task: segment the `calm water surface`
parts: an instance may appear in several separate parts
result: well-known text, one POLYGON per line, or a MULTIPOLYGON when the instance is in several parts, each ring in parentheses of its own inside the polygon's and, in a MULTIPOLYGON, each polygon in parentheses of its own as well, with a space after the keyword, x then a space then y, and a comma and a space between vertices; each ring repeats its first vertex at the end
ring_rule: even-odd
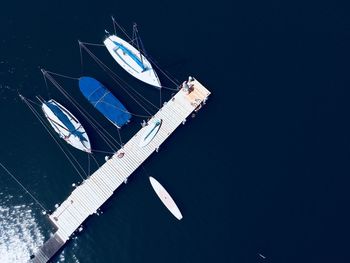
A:
MULTIPOLYGON (((179 128, 161 148, 159 153, 151 156, 142 168, 136 171, 127 185, 121 187, 103 207, 102 216, 93 216, 84 224, 84 231, 66 245, 63 251, 54 258, 52 262, 83 263, 120 262, 308 262, 350 262, 349 245, 350 128, 349 123, 350 22, 348 6, 322 2, 244 1, 212 1, 174 1, 99 1, 5 2, 0 5, 0 120, 0 159, 46 208, 53 210, 55 204, 63 201, 72 190, 71 184, 81 180, 63 154, 30 111, 18 98, 17 91, 30 98, 40 95, 45 98, 53 97, 77 114, 73 107, 52 87, 46 88, 39 67, 78 78, 81 73, 78 40, 101 44, 105 30, 114 31, 110 19, 111 14, 129 31, 133 22, 137 22, 148 53, 180 81, 192 74, 213 93, 207 104, 195 117, 179 128), (148 181, 149 174, 156 177, 172 194, 184 214, 184 219, 180 222, 173 218, 157 199, 148 181)), ((52 233, 52 226, 32 199, 4 172, 0 172, 0 263, 24 262, 52 233)), ((142 112, 85 53, 83 74, 94 76, 104 82, 131 110, 142 112)), ((95 47, 95 51, 107 65, 154 102, 158 104, 158 92, 134 80, 117 66, 103 48, 95 47)), ((77 91, 77 83, 72 80, 62 80, 65 87, 82 105, 90 110, 116 138, 118 132, 87 104, 77 91)), ((141 119, 134 118, 132 123, 121 132, 125 140, 138 129, 141 119)), ((107 149, 92 128, 86 124, 96 149, 107 149)), ((87 168, 87 156, 68 147, 83 166, 87 168)), ((102 164, 104 154, 96 156, 102 164)), ((169 98, 170 92, 164 92, 163 98, 169 98)))

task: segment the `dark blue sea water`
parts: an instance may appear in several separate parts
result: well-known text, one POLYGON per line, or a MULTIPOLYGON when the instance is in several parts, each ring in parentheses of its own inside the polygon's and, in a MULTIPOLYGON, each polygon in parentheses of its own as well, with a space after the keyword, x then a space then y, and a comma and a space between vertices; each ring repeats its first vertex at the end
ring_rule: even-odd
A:
MULTIPOLYGON (((37 94, 44 98, 55 97, 75 113, 74 109, 52 86, 47 89, 39 68, 77 77, 81 75, 80 56, 77 40, 101 44, 106 30, 113 31, 110 15, 114 15, 122 26, 131 32, 131 24, 137 21, 147 52, 180 81, 192 74, 213 93, 205 107, 169 138, 157 154, 150 156, 143 168, 135 172, 128 184, 120 188, 103 207, 101 216, 92 216, 84 226, 84 231, 66 245, 52 262, 82 263, 127 262, 276 262, 350 262, 349 246, 350 128, 349 122, 350 22, 348 4, 321 1, 205 1, 179 1, 8 1, 1 4, 0 17, 0 159, 47 209, 53 210, 55 204, 63 201, 72 190, 71 184, 81 180, 57 146, 27 107, 18 98, 17 91, 33 100, 37 94), (156 177, 173 195, 184 215, 182 222, 174 219, 156 197, 148 181, 148 174, 156 177)), ((24 262, 49 237, 53 230, 47 217, 41 215, 41 208, 4 172, 0 172, 0 263, 24 262)), ((132 111, 141 111, 85 53, 83 73, 100 78, 132 111)), ((134 80, 120 69, 102 47, 93 49, 109 67, 157 104, 157 91, 134 80)), ((62 80, 66 89, 86 108, 90 107, 77 92, 76 81, 62 80)), ((139 126, 140 119, 136 119, 121 132, 125 141, 139 126)), ((106 147, 87 124, 95 148, 102 149, 106 147)), ((87 167, 87 156, 67 146, 83 166, 87 167)), ((117 131, 99 115, 100 122, 117 138, 117 131)), ((164 92, 163 100, 172 94, 164 92)), ((102 164, 104 155, 97 155, 102 164)))

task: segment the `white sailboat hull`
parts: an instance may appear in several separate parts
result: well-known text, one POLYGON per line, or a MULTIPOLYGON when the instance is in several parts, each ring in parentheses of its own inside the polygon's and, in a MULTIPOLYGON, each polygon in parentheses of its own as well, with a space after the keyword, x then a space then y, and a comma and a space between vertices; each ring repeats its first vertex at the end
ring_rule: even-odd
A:
POLYGON ((146 83, 156 87, 161 88, 161 84, 157 75, 149 61, 134 47, 126 41, 114 35, 110 35, 103 42, 109 52, 118 64, 123 68, 130 74, 136 78, 146 83))
POLYGON ((181 220, 183 217, 179 209, 174 201, 167 191, 164 188, 157 180, 152 177, 149 177, 150 182, 154 190, 160 199, 170 212, 179 220, 181 220))
POLYGON ((143 128, 144 130, 140 139, 139 143, 139 147, 144 147, 150 143, 156 135, 158 132, 161 126, 161 123, 162 121, 158 119, 152 121, 150 121, 147 126, 143 128))
POLYGON ((78 149, 86 152, 91 153, 91 147, 90 142, 88 136, 83 127, 74 115, 67 110, 67 109, 57 102, 52 99, 47 102, 55 105, 61 110, 71 123, 76 131, 81 133, 84 140, 83 142, 78 136, 71 134, 68 128, 44 102, 42 105, 42 109, 48 121, 55 131, 55 132, 59 134, 61 138, 65 140, 69 144, 78 149))

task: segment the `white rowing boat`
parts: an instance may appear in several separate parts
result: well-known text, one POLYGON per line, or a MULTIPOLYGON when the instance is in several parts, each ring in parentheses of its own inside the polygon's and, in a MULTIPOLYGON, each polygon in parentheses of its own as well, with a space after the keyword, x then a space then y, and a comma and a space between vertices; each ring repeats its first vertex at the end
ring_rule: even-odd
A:
POLYGON ((148 123, 146 127, 143 128, 144 131, 143 132, 141 138, 139 142, 139 147, 144 147, 150 143, 156 135, 160 128, 162 120, 158 119, 157 119, 148 123))
POLYGON ((157 180, 152 177, 149 177, 150 182, 154 190, 160 199, 170 212, 179 220, 181 220, 183 217, 179 209, 174 201, 167 191, 164 188, 157 180))
POLYGON ((67 110, 67 109, 57 102, 52 99, 48 101, 44 101, 42 105, 42 109, 48 121, 55 131, 63 139, 69 144, 78 149, 86 152, 91 153, 91 147, 89 139, 87 134, 85 130, 81 124, 74 115, 67 110))
POLYGON ((161 84, 158 77, 151 64, 143 54, 133 46, 126 41, 115 35, 110 35, 103 42, 109 52, 118 64, 130 74, 136 78, 146 83, 156 87, 161 88, 161 84))

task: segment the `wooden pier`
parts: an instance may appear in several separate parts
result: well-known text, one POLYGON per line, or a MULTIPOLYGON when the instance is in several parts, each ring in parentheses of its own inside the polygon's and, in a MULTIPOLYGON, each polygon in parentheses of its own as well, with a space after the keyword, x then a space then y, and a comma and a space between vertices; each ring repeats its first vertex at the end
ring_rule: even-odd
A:
POLYGON ((75 231, 77 231, 82 224, 89 216, 93 214, 111 197, 113 193, 153 152, 158 150, 161 145, 176 129, 179 125, 184 124, 191 113, 200 109, 207 99, 210 93, 205 87, 196 80, 192 79, 183 83, 182 87, 169 101, 164 103, 163 107, 154 115, 150 121, 154 119, 161 119, 162 123, 158 132, 151 142, 147 145, 143 147, 138 146, 144 128, 140 129, 119 151, 87 179, 83 181, 53 213, 48 217, 57 228, 55 233, 39 250, 35 255, 32 261, 35 263, 41 263, 48 262, 53 255, 67 242, 75 231))

